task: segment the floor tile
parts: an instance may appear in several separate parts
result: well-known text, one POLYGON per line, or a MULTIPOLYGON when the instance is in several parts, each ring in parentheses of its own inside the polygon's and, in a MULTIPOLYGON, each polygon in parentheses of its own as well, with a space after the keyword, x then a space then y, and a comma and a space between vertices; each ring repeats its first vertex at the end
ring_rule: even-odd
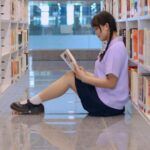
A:
MULTIPOLYGON (((45 88, 51 83, 68 71, 67 67, 64 69, 62 66, 64 65, 63 62, 32 62, 30 67, 28 71, 15 83, 4 92, 0 97, 0 149, 5 150, 65 150, 139 150, 143 149, 145 150, 149 150, 150 132, 150 126, 132 106, 130 101, 126 106, 126 110, 124 115, 113 117, 92 117, 88 116, 86 111, 84 110, 82 106, 79 98, 72 90, 68 90, 63 96, 56 98, 50 101, 44 102, 45 110, 45 115, 23 115, 19 116, 11 115, 10 104, 14 101, 24 99, 33 96, 45 88), (63 64, 61 67, 60 68, 58 64, 63 64), (45 65, 46 63, 52 65, 45 65)), ((93 62, 82 62, 80 63, 86 67, 91 66, 88 70, 92 70, 92 66, 93 62)))

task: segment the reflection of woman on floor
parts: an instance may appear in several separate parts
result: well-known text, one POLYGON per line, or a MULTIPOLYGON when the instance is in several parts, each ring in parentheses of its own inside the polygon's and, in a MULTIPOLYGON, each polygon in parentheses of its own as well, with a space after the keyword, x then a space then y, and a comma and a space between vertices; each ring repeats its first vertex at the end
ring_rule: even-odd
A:
MULTIPOLYGON (((34 131, 34 136, 38 138, 39 140, 38 136, 42 138, 40 145, 44 146, 44 140, 48 142, 47 147, 50 148, 54 147, 63 150, 101 150, 99 149, 106 150, 114 149, 119 150, 127 150, 128 148, 129 141, 128 140, 129 128, 124 119, 122 116, 112 118, 107 118, 87 117, 80 119, 71 120, 67 119, 59 120, 55 119, 55 120, 52 119, 47 122, 44 121, 36 122, 36 118, 37 117, 32 116, 24 116, 19 118, 20 124, 26 126, 28 132, 23 136, 31 136, 31 131, 34 131), (34 121, 31 121, 33 117, 34 117, 35 121, 34 125, 34 121), (65 123, 65 126, 63 126, 63 123, 65 123)), ((30 140, 30 145, 32 145, 31 143, 33 142, 36 143, 36 138, 34 138, 34 141, 31 141, 31 137, 30 140)), ((25 143, 29 143, 29 139, 28 137, 28 142, 24 141, 25 143)), ((22 139, 26 139, 26 137, 22 137, 22 139)))

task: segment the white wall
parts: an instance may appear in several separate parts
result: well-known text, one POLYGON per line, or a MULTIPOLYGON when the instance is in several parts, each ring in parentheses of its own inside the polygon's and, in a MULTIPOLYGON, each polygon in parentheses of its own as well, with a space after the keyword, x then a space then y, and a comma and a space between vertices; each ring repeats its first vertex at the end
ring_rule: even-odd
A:
POLYGON ((93 49, 100 49, 102 47, 101 42, 95 35, 41 35, 37 36, 29 36, 29 49, 36 50, 45 50, 50 49, 48 50, 61 49, 67 49, 65 48, 74 49, 84 49, 88 50, 93 49))

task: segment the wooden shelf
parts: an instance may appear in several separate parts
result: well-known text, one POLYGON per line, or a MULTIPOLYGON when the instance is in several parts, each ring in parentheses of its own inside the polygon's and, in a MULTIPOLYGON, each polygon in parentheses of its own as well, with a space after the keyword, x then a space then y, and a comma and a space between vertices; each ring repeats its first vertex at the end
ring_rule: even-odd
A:
POLYGON ((12 81, 17 81, 20 76, 26 71, 27 65, 26 60, 27 55, 23 54, 24 46, 25 48, 24 43, 26 43, 26 50, 28 49, 27 45, 28 41, 27 42, 28 31, 27 33, 28 28, 28 24, 27 19, 28 21, 27 10, 28 6, 27 2, 29 1, 25 0, 14 0, 16 1, 10 0, 3 0, 5 1, 0 0, 0 51, 0 94, 3 92, 11 85, 12 81))
POLYGON ((144 119, 150 126, 150 115, 147 115, 145 114, 141 111, 140 110, 138 106, 132 101, 132 104, 134 107, 138 112, 144 119))
POLYGON ((7 53, 2 53, 2 56, 0 57, 7 57, 5 56, 10 55, 10 52, 5 52, 7 53))
POLYGON ((131 58, 129 58, 129 65, 133 65, 138 66, 138 61, 136 61, 131 58))
POLYGON ((149 72, 150 72, 150 66, 146 66, 146 65, 139 64, 139 67, 141 67, 145 70, 149 72))
MULTIPOLYGON (((131 6, 131 1, 126 1, 122 0, 120 4, 120 2, 121 1, 117 0, 114 2, 106 0, 104 3, 105 9, 115 16, 117 21, 117 25, 118 33, 119 33, 123 36, 126 46, 128 50, 133 49, 130 51, 128 51, 129 55, 132 55, 130 59, 129 60, 129 65, 131 65, 130 75, 131 83, 131 90, 132 97, 133 99, 141 96, 143 99, 143 94, 148 100, 149 95, 146 93, 150 92, 148 86, 150 81, 149 80, 148 75, 150 74, 150 61, 149 55, 150 57, 149 44, 150 23, 150 4, 148 3, 141 3, 144 1, 139 1, 133 2, 131 6), (143 65, 139 62, 143 62, 149 65, 143 65), (136 61, 131 58, 137 58, 140 60, 136 61), (117 18, 122 18, 123 19, 119 19, 117 18), (142 93, 142 95, 138 95, 141 94, 142 93), (133 42, 132 44, 130 43, 133 42)), ((148 115, 141 111, 138 106, 134 104, 135 107, 142 116, 150 123, 149 118, 150 120, 150 115, 148 115)), ((148 106, 146 107, 147 102, 143 107, 140 103, 141 108, 144 107, 147 113, 147 110, 148 106)))
POLYGON ((3 84, 1 87, 0 93, 3 93, 11 84, 12 83, 8 84, 3 84))
POLYGON ((145 15, 147 16, 140 16, 139 19, 140 21, 145 20, 150 20, 150 15, 145 15))

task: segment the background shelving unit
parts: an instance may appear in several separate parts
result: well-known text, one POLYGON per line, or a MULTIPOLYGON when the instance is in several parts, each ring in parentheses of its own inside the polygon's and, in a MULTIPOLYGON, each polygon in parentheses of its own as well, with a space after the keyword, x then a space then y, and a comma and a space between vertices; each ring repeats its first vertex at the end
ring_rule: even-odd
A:
POLYGON ((28 1, 26 0, 0 0, 0 93, 4 92, 7 88, 19 78, 26 70, 28 67, 28 63, 27 65, 28 59, 28 9, 27 11, 28 5, 28 1))
POLYGON ((150 50, 149 52, 150 44, 150 40, 149 42, 150 34, 150 0, 139 0, 135 1, 131 0, 123 1, 125 0, 106 0, 104 1, 105 5, 105 10, 108 11, 115 16, 117 23, 118 30, 118 34, 122 35, 130 57, 129 61, 130 71, 130 93, 132 102, 135 107, 140 113, 143 116, 149 119, 150 119, 150 50))

